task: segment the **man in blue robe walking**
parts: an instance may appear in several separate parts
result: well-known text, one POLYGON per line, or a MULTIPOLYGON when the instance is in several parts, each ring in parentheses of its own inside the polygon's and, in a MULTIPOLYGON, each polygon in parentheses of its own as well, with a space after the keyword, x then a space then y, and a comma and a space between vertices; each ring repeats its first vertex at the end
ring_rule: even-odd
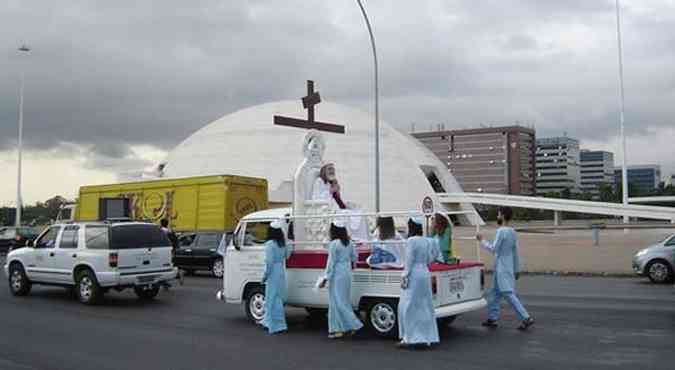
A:
POLYGON ((510 225, 513 213, 511 207, 500 207, 498 214, 498 223, 503 226, 498 228, 494 242, 485 241, 480 234, 476 236, 480 243, 482 248, 495 255, 492 286, 488 298, 488 319, 481 325, 496 329, 500 314, 500 305, 502 298, 506 299, 521 320, 521 325, 517 328, 523 332, 534 324, 534 320, 529 314, 516 295, 515 288, 516 282, 519 278, 520 271, 518 249, 517 235, 515 231, 510 225))

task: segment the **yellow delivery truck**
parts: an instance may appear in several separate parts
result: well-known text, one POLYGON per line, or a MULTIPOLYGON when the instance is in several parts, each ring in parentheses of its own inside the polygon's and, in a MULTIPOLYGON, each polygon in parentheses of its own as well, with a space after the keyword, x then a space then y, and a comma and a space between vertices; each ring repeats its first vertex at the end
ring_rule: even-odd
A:
POLYGON ((268 187, 265 179, 229 175, 217 175, 183 178, 157 179, 106 185, 84 186, 80 188, 77 203, 70 209, 64 209, 60 222, 72 221, 93 221, 110 219, 129 218, 133 220, 144 220, 158 223, 164 218, 168 219, 172 228, 177 232, 200 231, 232 231, 242 217, 250 213, 268 208, 268 187))

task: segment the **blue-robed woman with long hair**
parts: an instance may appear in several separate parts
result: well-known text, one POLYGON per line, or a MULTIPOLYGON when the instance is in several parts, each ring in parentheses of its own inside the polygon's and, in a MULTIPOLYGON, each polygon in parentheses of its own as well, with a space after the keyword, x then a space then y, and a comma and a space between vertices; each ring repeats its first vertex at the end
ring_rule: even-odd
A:
POLYGON ((421 345, 430 346, 439 342, 439 333, 434 310, 431 281, 431 274, 427 266, 439 257, 439 252, 436 246, 427 238, 423 237, 423 222, 421 218, 415 217, 408 220, 409 236, 406 248, 405 266, 402 276, 400 299, 398 305, 399 347, 416 346, 421 345))
POLYGON ((265 269, 262 282, 265 284, 265 291, 264 316, 261 325, 267 329, 269 334, 273 334, 287 331, 287 327, 285 316, 284 304, 287 298, 287 286, 285 270, 285 264, 286 260, 290 255, 290 250, 287 246, 281 221, 273 221, 268 228, 267 240, 265 244, 265 269))
POLYGON ((329 254, 325 274, 325 278, 322 287, 328 284, 329 298, 328 323, 329 338, 334 339, 341 338, 347 333, 352 334, 364 326, 355 314, 351 300, 352 270, 353 264, 357 262, 357 255, 354 246, 350 240, 344 223, 340 219, 331 223, 330 234, 329 254))

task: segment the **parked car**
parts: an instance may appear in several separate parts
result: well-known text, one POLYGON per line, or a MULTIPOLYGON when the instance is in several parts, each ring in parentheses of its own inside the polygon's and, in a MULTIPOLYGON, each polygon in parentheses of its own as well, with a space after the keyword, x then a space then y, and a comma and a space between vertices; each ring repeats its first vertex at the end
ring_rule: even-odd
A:
POLYGON ((177 269, 171 265, 172 247, 168 239, 158 226, 150 223, 132 222, 110 223, 81 223, 54 225, 43 231, 34 243, 30 243, 25 247, 13 250, 8 254, 4 268, 5 273, 8 277, 10 292, 16 296, 28 295, 33 284, 57 285, 72 289, 81 303, 94 304, 110 289, 121 291, 127 288, 133 288, 139 299, 153 299, 158 293, 161 285, 168 286, 168 282, 177 277, 177 269))
MULTIPOLYGON (((217 253, 217 249, 222 239, 223 233, 215 232, 199 232, 197 233, 182 234, 179 240, 179 248, 177 249, 174 262, 177 267, 185 271, 189 274, 199 270, 206 271, 210 271, 216 278, 222 278, 224 270, 222 256, 217 253)), ((225 233, 227 244, 230 240, 233 233, 225 233)))
POLYGON ((647 276, 653 283, 667 283, 675 281, 675 233, 659 242, 646 248, 641 250, 634 255, 633 260, 633 268, 636 274, 643 276, 647 276))
POLYGON ((38 236, 39 232, 33 228, 29 227, 5 227, 0 230, 0 252, 7 253, 13 249, 25 246, 28 241, 33 241, 38 236))

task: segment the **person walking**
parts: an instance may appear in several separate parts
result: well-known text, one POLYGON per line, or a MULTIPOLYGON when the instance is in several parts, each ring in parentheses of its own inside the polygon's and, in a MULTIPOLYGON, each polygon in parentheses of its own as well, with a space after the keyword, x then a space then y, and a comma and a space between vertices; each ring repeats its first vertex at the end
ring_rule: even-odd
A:
MULTIPOLYGON (((169 226, 169 221, 167 218, 163 218, 160 222, 160 230, 166 235, 170 242, 172 246, 172 264, 175 265, 176 252, 179 247, 179 242, 178 238, 176 234, 169 226)), ((184 270, 179 269, 177 278, 181 286, 184 282, 184 270)), ((164 289, 169 289, 166 285, 164 289)))
POLYGON ((431 280, 431 275, 428 266, 438 258, 438 250, 432 242, 423 236, 423 219, 415 217, 408 221, 409 236, 406 248, 405 266, 402 276, 401 290, 398 308, 399 342, 398 347, 418 346, 422 345, 428 347, 439 342, 439 333, 433 303, 431 280))
POLYGON ((353 265, 357 260, 357 255, 347 233, 346 226, 342 220, 337 220, 332 222, 330 229, 330 239, 328 260, 325 273, 325 277, 319 287, 323 288, 328 284, 329 301, 328 322, 329 339, 336 339, 341 338, 346 334, 353 334, 364 326, 355 314, 351 300, 352 271, 353 265))
POLYGON ((516 294, 516 282, 519 278, 520 271, 519 260, 517 234, 510 224, 514 213, 510 207, 500 207, 498 213, 498 224, 500 224, 493 242, 486 241, 480 234, 476 236, 482 248, 495 255, 492 287, 488 294, 488 319, 481 325, 491 328, 497 328, 500 315, 500 303, 502 298, 506 299, 519 317, 521 324, 517 329, 524 331, 533 325, 534 321, 522 304, 516 294))
POLYGON ((287 247, 281 221, 274 221, 268 226, 267 239, 264 246, 265 250, 265 270, 263 276, 262 282, 265 286, 265 290, 264 315, 261 324, 267 330, 270 335, 287 331, 287 324, 285 318, 285 312, 284 305, 287 298, 287 284, 285 270, 285 264, 286 260, 290 255, 290 248, 287 247))

